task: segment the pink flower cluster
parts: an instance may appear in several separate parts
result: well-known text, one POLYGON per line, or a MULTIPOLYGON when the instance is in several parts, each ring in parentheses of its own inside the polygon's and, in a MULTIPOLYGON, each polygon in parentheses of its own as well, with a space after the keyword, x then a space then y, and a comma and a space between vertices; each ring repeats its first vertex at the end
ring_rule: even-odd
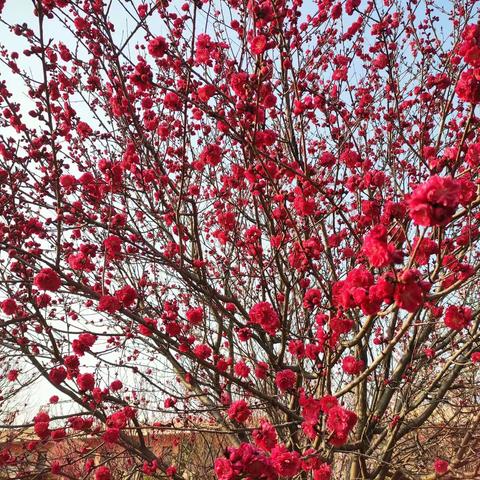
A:
POLYGON ((280 478, 293 478, 302 471, 311 472, 315 480, 331 480, 331 467, 320 459, 314 450, 305 452, 303 459, 299 452, 288 450, 284 444, 278 444, 268 449, 270 455, 256 447, 247 443, 243 443, 237 448, 229 447, 226 452, 225 457, 217 458, 214 465, 214 469, 218 480, 234 480, 242 478, 253 480, 276 480, 280 478))
POLYGON ((250 323, 260 325, 267 333, 271 335, 275 335, 277 331, 280 327, 280 321, 277 313, 269 302, 259 302, 250 309, 249 315, 250 323))
POLYGON ((466 27, 462 33, 462 41, 458 47, 458 52, 463 58, 465 62, 473 68, 465 70, 460 76, 455 91, 459 98, 464 101, 474 104, 480 103, 480 24, 471 24, 466 27))
POLYGON ((431 226, 444 225, 448 223, 456 211, 460 203, 464 203, 468 204, 473 198, 462 198, 462 183, 450 177, 431 176, 428 181, 418 186, 413 192, 408 200, 409 213, 411 218, 417 225, 426 226, 431 226))
MULTIPOLYGON (((339 405, 337 398, 331 395, 327 395, 319 399, 307 396, 301 391, 299 402, 304 420, 302 424, 302 428, 305 434, 312 440, 316 438, 318 434, 316 427, 319 420, 320 414, 326 415, 326 424, 327 428, 330 433, 329 442, 335 446, 340 446, 346 443, 350 432, 354 427, 357 421, 357 417, 355 413, 339 405)), ((361 367, 363 369, 363 361, 361 367)))
POLYGON ((397 306, 409 312, 414 312, 424 303, 424 294, 430 290, 430 283, 421 280, 421 276, 418 270, 408 269, 401 272, 395 277, 389 272, 378 278, 376 282, 372 273, 362 266, 350 271, 345 280, 336 282, 333 286, 334 305, 346 309, 360 307, 364 315, 371 315, 378 312, 383 302, 390 304, 395 302, 397 306))
POLYGON ((402 259, 402 254, 397 250, 393 244, 387 242, 387 228, 383 225, 376 225, 366 236, 363 243, 363 251, 367 257, 369 262, 372 267, 382 268, 395 263, 400 263, 402 259))
POLYGON ((468 327, 472 319, 472 309, 468 307, 460 307, 451 305, 446 309, 444 321, 446 326, 451 329, 459 331, 463 329, 468 327))

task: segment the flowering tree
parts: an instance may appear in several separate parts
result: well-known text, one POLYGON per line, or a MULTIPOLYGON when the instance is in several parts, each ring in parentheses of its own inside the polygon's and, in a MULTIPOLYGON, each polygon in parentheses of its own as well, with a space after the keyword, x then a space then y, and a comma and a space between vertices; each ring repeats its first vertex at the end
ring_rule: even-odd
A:
POLYGON ((357 0, 304 2, 284 0, 138 1, 126 0, 34 0, 30 18, 15 13, 16 3, 3 0, 0 160, 1 355, 6 399, 27 392, 27 406, 41 387, 51 401, 28 419, 10 414, 3 427, 32 426, 35 435, 13 450, 7 445, 0 454, 0 464, 18 478, 49 473, 68 478, 116 479, 144 474, 152 478, 280 479, 348 479, 479 478, 479 308, 480 138, 475 107, 480 101, 480 29, 476 1, 357 0), (200 472, 158 452, 155 439, 165 430, 178 435, 214 435, 200 472), (31 456, 51 443, 71 445, 62 455, 31 465, 31 456), (69 399, 74 411, 54 414, 53 403, 69 399))

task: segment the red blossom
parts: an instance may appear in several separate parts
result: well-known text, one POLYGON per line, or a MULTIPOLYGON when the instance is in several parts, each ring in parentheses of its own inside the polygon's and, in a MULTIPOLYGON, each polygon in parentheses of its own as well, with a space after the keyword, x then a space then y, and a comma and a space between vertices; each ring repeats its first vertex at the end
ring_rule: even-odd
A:
POLYGON ((56 385, 60 385, 67 377, 67 372, 65 368, 60 366, 61 367, 53 368, 49 373, 49 378, 52 383, 56 385))
POLYGON ((403 272, 400 278, 400 282, 395 287, 393 298, 396 304, 407 311, 412 313, 418 310, 418 309, 422 304, 424 300, 424 294, 429 288, 428 284, 420 281, 420 273, 416 270, 410 269, 403 272))
POLYGON ((122 246, 123 242, 118 236, 114 235, 109 235, 104 241, 105 253, 107 260, 117 260, 122 258, 122 246))
POLYGON ((244 423, 251 415, 251 411, 248 406, 247 402, 244 400, 239 400, 232 403, 229 408, 227 412, 229 418, 239 423, 244 423))
POLYGON ((235 472, 231 463, 231 462, 224 458, 216 458, 214 465, 214 469, 218 480, 234 480, 235 476, 235 472))
POLYGON ((445 460, 437 458, 434 463, 434 469, 436 474, 440 475, 444 475, 448 471, 449 467, 449 462, 445 460))
POLYGON ((371 266, 374 267, 381 268, 400 261, 401 257, 400 253, 396 250, 394 245, 387 242, 387 229, 382 225, 376 225, 365 237, 363 244, 363 250, 367 257, 371 266))
POLYGON ((280 371, 276 373, 275 382, 280 391, 285 392, 293 389, 295 385, 297 379, 297 375, 293 371, 289 369, 285 369, 280 371))
POLYGON ((214 167, 220 163, 222 158, 222 149, 218 145, 214 144, 210 144, 205 146, 201 153, 199 157, 200 162, 204 165, 206 164, 210 165, 214 167))
POLYGON ((84 139, 89 136, 92 135, 93 131, 91 127, 85 122, 80 121, 77 126, 77 131, 80 137, 80 138, 84 139))
POLYGON ((445 325, 450 329, 459 331, 463 329, 468 327, 471 321, 472 317, 472 309, 468 307, 460 307, 452 305, 446 309, 444 321, 445 325))
POLYGON ((272 449, 271 453, 271 457, 274 467, 276 471, 279 475, 284 477, 291 478, 295 476, 299 472, 300 468, 300 456, 298 452, 294 451, 290 451, 283 445, 278 445, 272 449))
POLYGON ((81 356, 91 348, 94 344, 97 339, 96 335, 89 333, 81 333, 77 339, 73 340, 72 345, 73 350, 75 354, 81 356))
POLYGON ((325 463, 324 463, 318 468, 313 470, 313 480, 330 480, 332 477, 332 469, 329 464, 325 463))
POLYGON ((340 406, 331 407, 328 412, 326 425, 331 433, 329 441, 332 445, 339 446, 345 444, 348 438, 348 435, 355 425, 357 421, 357 417, 355 413, 348 410, 340 406))
POLYGON ((466 26, 462 33, 462 40, 458 46, 458 53, 464 58, 465 62, 474 67, 480 67, 480 26, 477 22, 477 24, 471 24, 466 26))
POLYGON ((343 359, 342 364, 342 368, 345 373, 352 375, 356 375, 358 374, 364 369, 365 365, 363 360, 357 360, 355 357, 351 356, 347 356, 343 359))
POLYGON ((105 466, 99 466, 95 471, 95 480, 111 480, 111 473, 109 468, 105 466))
POLYGON ((204 312, 202 307, 195 307, 197 308, 192 308, 187 311, 186 314, 187 319, 190 324, 195 325, 199 325, 201 324, 203 320, 204 312))
POLYGON ((115 297, 123 306, 127 307, 131 307, 137 298, 138 297, 137 292, 134 288, 128 285, 126 285, 115 292, 115 297))
POLYGON ((73 254, 68 257, 68 262, 70 266, 73 270, 80 271, 90 272, 94 270, 94 265, 88 255, 82 252, 77 253, 79 254, 73 254))
POLYGON ((115 392, 118 391, 119 391, 123 388, 123 384, 119 379, 115 379, 110 385, 110 389, 115 392))
POLYGON ((267 302, 260 302, 252 307, 249 313, 249 318, 251 323, 260 325, 265 331, 271 335, 275 335, 275 334, 280 327, 280 321, 278 315, 271 304, 267 302))
POLYGON ((473 352, 471 356, 471 362, 475 364, 478 363, 480 363, 480 352, 473 352))
POLYGON ((106 312, 112 314, 118 311, 121 307, 121 303, 116 296, 108 295, 104 295, 99 298, 98 310, 102 312, 106 312))
POLYGON ((0 305, 2 310, 5 315, 14 315, 17 311, 17 304, 15 300, 11 298, 2 301, 0 305))
POLYGON ((267 420, 262 420, 259 428, 253 431, 252 435, 256 446, 261 449, 266 451, 270 451, 276 446, 277 442, 277 434, 275 429, 267 420))
POLYGON ((426 226, 444 225, 450 221, 460 202, 460 187, 459 182, 449 177, 445 177, 433 176, 425 183, 417 187, 413 192, 408 201, 409 213, 414 222, 419 225, 426 226))
POLYGON ((92 391, 95 385, 95 378, 93 374, 89 373, 85 373, 83 374, 79 374, 77 377, 77 384, 81 392, 92 391))
POLYGON ((208 345, 202 344, 196 346, 193 350, 194 355, 198 358, 202 360, 206 360, 210 357, 212 353, 212 350, 208 345))
POLYGON ((261 55, 266 50, 267 40, 266 36, 261 34, 256 36, 251 40, 250 44, 251 52, 255 55, 261 55))
POLYGON ((246 364, 244 361, 240 361, 235 364, 234 370, 236 375, 242 378, 246 378, 248 377, 250 373, 250 369, 246 364))
POLYGON ((60 277, 53 269, 49 268, 42 268, 37 274, 34 279, 33 284, 41 290, 54 291, 58 291, 61 285, 61 281, 60 277))
POLYGON ((214 45, 211 40, 211 37, 207 34, 202 33, 197 37, 196 41, 195 60, 200 64, 208 64, 210 61, 212 52, 214 45))
POLYGON ((181 99, 176 93, 172 92, 167 92, 164 98, 163 103, 166 108, 173 111, 178 111, 182 110, 182 107, 183 103, 181 99))
POLYGON ((478 69, 468 69, 461 74, 455 89, 455 92, 460 99, 464 101, 469 103, 476 104, 480 103, 480 75, 478 69))
POLYGON ((167 52, 168 48, 168 44, 165 38, 161 36, 158 36, 154 38, 148 43, 148 51, 152 57, 158 58, 161 57, 167 52))
POLYGON ((305 293, 303 300, 303 303, 304 307, 310 310, 314 309, 315 307, 321 305, 322 293, 320 289, 312 288, 313 289, 308 289, 305 293))

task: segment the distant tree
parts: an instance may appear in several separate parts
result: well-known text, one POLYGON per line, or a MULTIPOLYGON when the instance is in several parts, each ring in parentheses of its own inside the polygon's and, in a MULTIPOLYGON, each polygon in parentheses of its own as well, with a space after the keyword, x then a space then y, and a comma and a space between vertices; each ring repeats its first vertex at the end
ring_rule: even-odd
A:
POLYGON ((0 98, 0 286, 2 369, 10 390, 34 403, 39 389, 51 389, 51 404, 68 398, 75 407, 63 414, 48 406, 16 424, 35 432, 14 455, 7 444, 0 454, 0 464, 12 478, 38 478, 42 475, 103 480, 123 478, 313 479, 382 479, 479 478, 479 362, 480 119, 474 112, 480 100, 480 29, 477 1, 360 0, 304 2, 297 0, 199 0, 195 2, 118 0, 34 0, 31 18, 18 14, 15 0, 3 1, 0 98), (167 430, 181 442, 195 435, 215 434, 215 442, 204 441, 195 456, 170 457, 155 450, 155 435, 167 430), (69 454, 32 467, 30 459, 53 440, 69 454))

